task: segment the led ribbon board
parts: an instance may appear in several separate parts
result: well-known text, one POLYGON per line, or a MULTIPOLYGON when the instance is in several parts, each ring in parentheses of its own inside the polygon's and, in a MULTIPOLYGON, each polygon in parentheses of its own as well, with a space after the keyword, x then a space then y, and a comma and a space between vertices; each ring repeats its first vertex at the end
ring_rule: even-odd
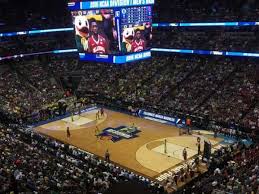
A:
MULTIPOLYGON (((176 49, 156 48, 152 48, 151 51, 154 52, 176 53, 189 54, 211 55, 217 55, 235 57, 248 57, 259 58, 259 53, 244 52, 226 51, 219 51, 199 50, 180 49, 176 49)), ((21 54, 9 56, 4 56, 0 57, 0 61, 3 60, 13 59, 17 58, 21 58, 29 56, 41 55, 48 54, 56 54, 75 53, 79 51, 76 49, 65 49, 63 50, 58 50, 42 52, 35 53, 21 54)), ((144 58, 149 58, 151 55, 150 51, 146 51, 141 54, 141 55, 137 53, 136 54, 128 55, 127 57, 115 56, 111 59, 109 60, 115 60, 116 62, 114 63, 119 64, 120 64, 133 61, 143 57, 144 58)), ((80 55, 85 55, 84 53, 79 55, 83 58, 85 57, 80 55)))

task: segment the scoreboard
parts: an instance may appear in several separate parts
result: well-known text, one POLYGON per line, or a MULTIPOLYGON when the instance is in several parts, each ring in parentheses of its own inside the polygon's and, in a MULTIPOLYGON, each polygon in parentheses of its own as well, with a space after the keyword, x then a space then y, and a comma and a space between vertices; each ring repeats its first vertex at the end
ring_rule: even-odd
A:
POLYGON ((105 62, 116 63, 124 63, 149 58, 151 57, 152 27, 152 5, 154 4, 154 0, 104 0, 98 1, 80 1, 68 3, 68 7, 71 12, 74 28, 76 44, 79 54, 80 60, 105 62))
POLYGON ((137 7, 123 8, 121 12, 121 23, 123 26, 126 25, 130 24, 147 23, 151 21, 152 21, 152 13, 151 6, 146 6, 144 7, 137 7))

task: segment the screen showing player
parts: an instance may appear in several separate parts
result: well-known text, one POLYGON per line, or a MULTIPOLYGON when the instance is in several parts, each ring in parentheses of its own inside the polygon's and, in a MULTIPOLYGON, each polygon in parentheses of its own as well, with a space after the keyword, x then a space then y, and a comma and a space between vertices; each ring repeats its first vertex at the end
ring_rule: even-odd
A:
POLYGON ((151 24, 149 23, 145 23, 142 25, 130 26, 125 26, 123 30, 122 31, 122 39, 121 50, 123 53, 138 52, 139 52, 147 50, 151 48, 151 39, 152 41, 151 24))
POLYGON ((111 54, 118 53, 119 50, 117 38, 118 34, 116 30, 114 19, 114 13, 112 9, 101 9, 99 10, 88 10, 72 11, 73 22, 75 31, 75 38, 77 47, 79 52, 83 53, 104 54, 111 54))

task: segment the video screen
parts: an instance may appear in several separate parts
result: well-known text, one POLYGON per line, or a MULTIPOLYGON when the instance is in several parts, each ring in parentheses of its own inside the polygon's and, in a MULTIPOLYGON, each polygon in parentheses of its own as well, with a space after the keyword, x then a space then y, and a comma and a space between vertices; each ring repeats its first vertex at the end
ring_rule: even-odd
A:
POLYGON ((121 49, 122 53, 139 52, 150 49, 151 47, 152 34, 151 23, 144 23, 143 25, 129 26, 125 26, 123 30, 122 28, 122 40, 121 49))
POLYGON ((72 14, 75 33, 75 37, 77 48, 80 54, 81 53, 104 54, 114 54, 119 52, 118 39, 118 35, 115 24, 114 11, 111 9, 100 9, 98 10, 88 10, 72 11, 71 14, 72 14))

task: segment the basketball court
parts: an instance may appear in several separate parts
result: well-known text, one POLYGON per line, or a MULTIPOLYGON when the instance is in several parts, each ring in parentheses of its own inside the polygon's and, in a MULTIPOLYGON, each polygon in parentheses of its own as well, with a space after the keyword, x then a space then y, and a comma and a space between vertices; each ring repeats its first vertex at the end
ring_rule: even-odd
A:
MULTIPOLYGON (((104 115, 99 117, 101 119, 96 120, 97 109, 95 109, 82 113, 80 116, 76 115, 71 118, 71 116, 35 127, 35 131, 52 137, 97 155, 103 157, 106 150, 109 149, 111 160, 119 165, 146 177, 153 179, 155 178, 167 170, 184 162, 182 154, 183 149, 186 148, 188 153, 188 160, 197 154, 197 135, 185 135, 179 136, 179 130, 177 127, 133 116, 127 114, 106 109, 104 115), (70 128, 71 137, 68 139, 66 135, 66 127, 70 128), (96 134, 96 125, 98 128, 101 136, 97 137, 96 134), (166 140, 166 153, 165 150, 165 138, 166 140)), ((213 138, 213 135, 209 133, 204 133, 201 136, 209 140, 214 148, 220 147, 223 139, 217 138, 213 138)))

